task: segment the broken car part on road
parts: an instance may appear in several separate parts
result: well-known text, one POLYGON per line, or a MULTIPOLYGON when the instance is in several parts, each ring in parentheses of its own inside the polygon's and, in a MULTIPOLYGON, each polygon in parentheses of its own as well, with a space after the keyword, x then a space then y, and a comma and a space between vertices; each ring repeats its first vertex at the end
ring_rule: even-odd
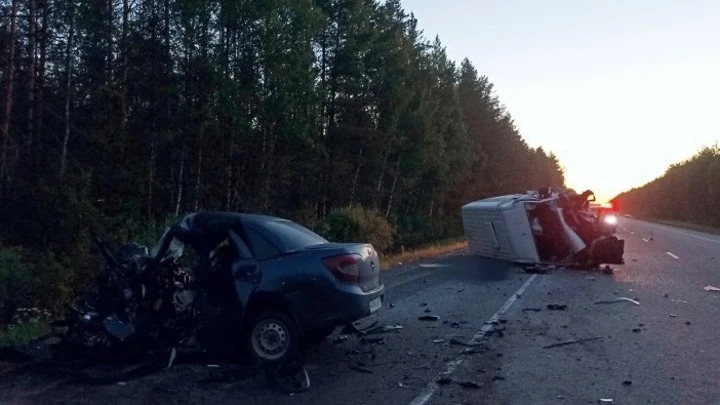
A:
POLYGON ((547 188, 522 194, 494 197, 466 204, 461 210, 464 229, 471 251, 478 256, 500 259, 529 266, 528 270, 532 272, 544 272, 551 268, 537 265, 557 264, 580 268, 597 268, 602 264, 623 264, 624 241, 614 236, 615 226, 594 213, 590 204, 594 199, 594 194, 589 190, 579 194, 569 191, 560 191, 547 188))

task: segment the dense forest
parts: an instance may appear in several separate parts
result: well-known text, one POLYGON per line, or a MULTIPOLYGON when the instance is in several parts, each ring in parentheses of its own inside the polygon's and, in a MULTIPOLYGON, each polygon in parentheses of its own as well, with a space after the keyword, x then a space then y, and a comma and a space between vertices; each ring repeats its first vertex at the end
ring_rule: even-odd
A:
POLYGON ((425 39, 414 17, 393 0, 0 0, 0 298, 0 323, 19 305, 38 305, 52 310, 92 283, 99 259, 90 240, 92 231, 106 236, 115 244, 128 239, 152 242, 159 228, 181 215, 198 210, 226 210, 264 213, 287 217, 332 236, 338 215, 387 222, 392 232, 383 250, 390 251, 460 235, 459 207, 470 200, 545 185, 563 185, 563 172, 554 154, 527 145, 488 80, 467 59, 458 65, 449 58, 439 39, 425 39))
POLYGON ((624 193, 616 197, 621 211, 643 218, 649 219, 679 221, 714 227, 720 227, 720 205, 716 202, 720 191, 720 147, 716 146, 704 148, 690 159, 670 166, 664 175, 643 186, 624 193))

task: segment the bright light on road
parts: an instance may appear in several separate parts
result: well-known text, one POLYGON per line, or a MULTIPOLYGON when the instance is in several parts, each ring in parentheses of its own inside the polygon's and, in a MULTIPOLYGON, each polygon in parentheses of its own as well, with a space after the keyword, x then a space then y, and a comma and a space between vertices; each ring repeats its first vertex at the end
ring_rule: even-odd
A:
POLYGON ((604 217, 605 224, 606 223, 610 225, 616 225, 618 220, 616 215, 612 214, 609 214, 604 217))

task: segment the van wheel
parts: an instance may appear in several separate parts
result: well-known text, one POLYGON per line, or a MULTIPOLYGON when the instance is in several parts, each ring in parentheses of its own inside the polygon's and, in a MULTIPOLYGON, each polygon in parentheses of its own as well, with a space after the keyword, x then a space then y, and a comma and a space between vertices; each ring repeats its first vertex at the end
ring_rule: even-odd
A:
POLYGON ((273 311, 267 311, 257 316, 248 324, 247 333, 244 340, 247 351, 251 354, 255 361, 262 364, 271 364, 282 363, 293 359, 297 355, 299 344, 299 334, 297 326, 288 316, 281 312, 273 311))

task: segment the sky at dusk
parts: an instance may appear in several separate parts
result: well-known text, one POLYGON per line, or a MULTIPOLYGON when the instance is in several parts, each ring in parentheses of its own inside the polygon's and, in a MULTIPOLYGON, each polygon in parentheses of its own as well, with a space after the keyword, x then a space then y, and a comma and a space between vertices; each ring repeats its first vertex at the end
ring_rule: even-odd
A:
POLYGON ((599 1, 553 0, 546 1, 403 0, 404 8, 419 20, 419 27, 430 40, 439 35, 451 58, 459 62, 466 57, 494 83, 497 94, 512 116, 524 139, 533 147, 541 146, 557 155, 565 169, 567 184, 579 191, 591 189, 604 201, 623 191, 646 183, 661 175, 670 164, 687 159, 704 146, 713 146, 720 138, 720 1, 614 0, 599 1))

